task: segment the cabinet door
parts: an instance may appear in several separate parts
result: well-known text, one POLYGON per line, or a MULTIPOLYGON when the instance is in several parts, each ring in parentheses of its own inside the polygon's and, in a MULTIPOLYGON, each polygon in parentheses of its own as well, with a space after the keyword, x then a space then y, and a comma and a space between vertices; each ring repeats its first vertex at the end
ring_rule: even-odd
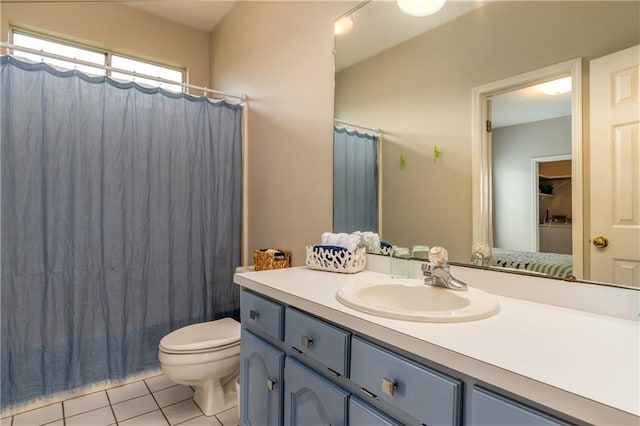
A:
POLYGON ((549 425, 558 426, 567 424, 551 417, 543 413, 480 388, 474 388, 472 400, 472 424, 480 426, 484 425, 489 426, 532 426, 549 425))
POLYGON ((282 380, 285 354, 243 328, 241 346, 241 395, 240 402, 241 412, 240 416, 242 425, 252 425, 259 426, 270 425, 277 426, 282 424, 283 420, 282 402, 283 392, 282 380))
POLYGON ((361 400, 351 395, 349 405, 349 426, 375 426, 379 425, 388 426, 400 426, 402 423, 397 422, 361 400))
POLYGON ((325 425, 337 426, 346 425, 346 420, 348 393, 305 367, 288 356, 285 363, 285 391, 284 395, 285 419, 285 425, 302 425, 306 426, 325 425))

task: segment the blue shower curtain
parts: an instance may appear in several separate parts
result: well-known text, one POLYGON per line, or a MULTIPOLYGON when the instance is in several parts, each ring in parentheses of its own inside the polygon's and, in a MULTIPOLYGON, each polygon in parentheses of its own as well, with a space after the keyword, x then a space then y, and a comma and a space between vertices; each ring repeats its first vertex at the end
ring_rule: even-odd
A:
POLYGON ((9 57, 1 58, 1 321, 1 399, 2 409, 43 396, 129 375, 158 367, 157 348, 161 337, 182 325, 239 314, 239 298, 232 282, 235 267, 241 263, 241 106, 211 101, 69 71, 62 72, 44 64, 28 64, 9 57))
POLYGON ((334 127, 334 181, 333 228, 334 232, 373 231, 378 232, 378 163, 377 152, 378 136, 345 129, 340 127, 334 127))

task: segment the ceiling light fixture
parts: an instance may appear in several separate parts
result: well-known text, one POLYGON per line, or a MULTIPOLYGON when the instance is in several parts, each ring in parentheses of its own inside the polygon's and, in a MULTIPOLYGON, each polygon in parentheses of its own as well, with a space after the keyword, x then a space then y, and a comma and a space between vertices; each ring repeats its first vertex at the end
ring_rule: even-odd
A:
POLYGON ((342 16, 335 21, 334 26, 334 34, 337 35, 347 34, 352 30, 353 26, 353 21, 347 16, 342 16))
POLYGON ((364 0, 359 4, 354 7, 334 22, 334 35, 343 35, 351 32, 354 26, 353 20, 349 16, 370 2, 372 0, 364 0))
POLYGON ((544 83, 537 86, 538 90, 548 95, 557 96, 571 91, 572 87, 572 80, 570 76, 555 80, 544 83))
POLYGON ((402 12, 411 16, 422 17, 433 14, 437 12, 444 6, 445 0, 397 0, 398 7, 400 8, 402 12))

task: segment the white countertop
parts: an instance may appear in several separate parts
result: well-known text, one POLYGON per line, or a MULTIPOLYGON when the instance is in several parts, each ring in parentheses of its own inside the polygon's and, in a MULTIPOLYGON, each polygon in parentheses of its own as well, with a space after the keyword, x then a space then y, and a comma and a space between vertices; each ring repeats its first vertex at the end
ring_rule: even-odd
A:
POLYGON ((301 267, 268 271, 239 273, 235 275, 235 283, 344 326, 441 364, 585 421, 597 424, 640 424, 640 322, 502 296, 498 296, 502 312, 488 319, 459 323, 421 323, 383 318, 363 313, 345 306, 336 300, 335 292, 343 285, 355 282, 373 282, 390 278, 385 274, 367 271, 352 275, 323 272, 301 267))

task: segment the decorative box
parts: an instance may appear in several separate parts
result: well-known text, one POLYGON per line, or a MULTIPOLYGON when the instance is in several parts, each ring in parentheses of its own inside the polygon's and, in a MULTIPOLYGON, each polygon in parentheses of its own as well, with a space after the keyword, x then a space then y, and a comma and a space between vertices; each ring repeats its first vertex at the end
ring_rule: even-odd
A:
POLYGON ((354 251, 350 251, 345 249, 339 250, 332 248, 326 248, 322 246, 306 246, 306 265, 312 269, 332 272, 345 273, 354 273, 362 271, 366 264, 366 252, 363 247, 359 247, 354 251))
POLYGON ((277 248, 279 249, 254 249, 254 263, 255 271, 268 270, 291 267, 291 251, 277 248))

